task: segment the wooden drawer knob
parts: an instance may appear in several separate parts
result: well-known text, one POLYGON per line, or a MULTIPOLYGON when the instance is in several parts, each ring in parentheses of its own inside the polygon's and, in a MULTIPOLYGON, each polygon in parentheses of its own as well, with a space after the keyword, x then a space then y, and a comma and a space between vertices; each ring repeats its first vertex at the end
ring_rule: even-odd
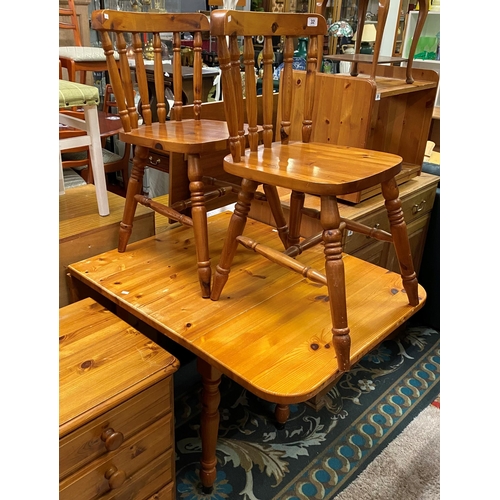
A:
POLYGON ((123 470, 119 470, 113 465, 105 474, 106 479, 108 480, 110 489, 114 489, 118 488, 122 486, 126 479, 126 474, 123 470))
POLYGON ((112 428, 108 428, 103 432, 101 436, 101 440, 105 442, 105 446, 108 451, 112 451, 117 449, 124 441, 124 435, 120 432, 115 432, 112 428))

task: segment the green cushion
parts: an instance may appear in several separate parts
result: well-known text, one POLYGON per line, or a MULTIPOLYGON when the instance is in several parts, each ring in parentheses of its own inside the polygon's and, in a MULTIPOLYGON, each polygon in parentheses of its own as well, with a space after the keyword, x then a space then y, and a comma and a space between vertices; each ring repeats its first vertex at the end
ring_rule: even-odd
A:
POLYGON ((99 105, 99 92, 97 87, 64 80, 59 80, 59 108, 65 108, 88 105, 99 105))

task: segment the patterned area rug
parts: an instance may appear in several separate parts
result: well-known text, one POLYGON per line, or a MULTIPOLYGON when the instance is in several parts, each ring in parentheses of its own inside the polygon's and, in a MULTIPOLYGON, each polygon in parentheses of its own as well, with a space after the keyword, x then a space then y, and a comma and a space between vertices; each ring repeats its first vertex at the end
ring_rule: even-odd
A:
POLYGON ((394 340, 387 340, 353 367, 326 396, 326 404, 319 412, 306 404, 292 405, 289 419, 284 429, 278 430, 274 423, 274 405, 256 397, 226 377, 221 382, 220 424, 217 451, 217 476, 212 495, 202 495, 198 477, 201 446, 199 435, 201 385, 192 362, 192 376, 185 371, 181 386, 191 388, 182 394, 176 386, 175 412, 176 418, 176 498, 186 500, 220 500, 224 499, 267 500, 331 499, 349 484, 406 426, 416 415, 438 397, 440 364, 439 332, 423 327, 408 327, 404 333, 394 340))

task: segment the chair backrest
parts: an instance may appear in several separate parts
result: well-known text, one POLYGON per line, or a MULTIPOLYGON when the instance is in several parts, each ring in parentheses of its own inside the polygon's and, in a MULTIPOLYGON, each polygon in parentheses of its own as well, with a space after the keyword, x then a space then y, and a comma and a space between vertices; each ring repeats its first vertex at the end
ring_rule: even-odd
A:
POLYGON ((150 103, 152 97, 149 92, 147 68, 154 71, 154 94, 158 121, 163 124, 167 118, 167 106, 165 101, 164 64, 162 57, 162 42, 159 33, 172 33, 173 58, 172 63, 174 104, 170 112, 170 119, 182 121, 183 91, 182 93, 181 33, 188 32, 193 34, 193 97, 194 119, 200 119, 201 111, 202 69, 202 37, 204 32, 209 33, 210 27, 208 16, 201 13, 147 13, 100 10, 92 13, 92 27, 99 32, 106 57, 110 80, 116 100, 124 131, 128 132, 139 127, 139 115, 135 104, 134 90, 139 91, 142 117, 144 125, 150 125, 154 119, 150 103), (146 65, 144 58, 145 45, 152 41, 153 65, 146 65), (114 55, 113 37, 116 39, 116 50, 119 55, 119 70, 114 55))
POLYGON ((294 39, 308 37, 306 71, 303 82, 298 83, 304 86, 302 130, 302 141, 309 142, 311 134, 314 89, 318 64, 318 39, 327 33, 326 21, 323 16, 316 14, 276 13, 254 12, 234 10, 216 10, 211 12, 211 33, 217 37, 220 67, 222 71, 222 86, 226 116, 230 137, 230 149, 235 161, 239 161, 245 145, 244 122, 245 115, 248 125, 248 140, 250 149, 256 151, 260 136, 257 124, 257 78, 255 72, 255 62, 253 37, 260 35, 264 37, 263 51, 262 100, 263 109, 262 138, 265 147, 270 146, 274 139, 273 120, 273 37, 281 36, 283 41, 283 65, 279 95, 281 115, 279 126, 279 136, 282 143, 288 143, 290 136, 291 118, 293 99, 293 80, 292 76, 294 57, 294 39), (238 37, 243 37, 243 56, 246 100, 243 98, 238 37))
POLYGON ((62 29, 72 30, 73 32, 74 42, 76 46, 82 46, 82 44, 78 22, 78 20, 74 2, 74 0, 67 0, 69 6, 65 7, 59 7, 59 28, 62 29))

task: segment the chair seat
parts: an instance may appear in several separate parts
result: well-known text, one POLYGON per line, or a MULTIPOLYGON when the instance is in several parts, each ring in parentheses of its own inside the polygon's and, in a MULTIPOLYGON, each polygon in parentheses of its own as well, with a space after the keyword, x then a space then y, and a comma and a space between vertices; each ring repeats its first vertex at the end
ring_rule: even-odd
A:
POLYGON ((136 145, 178 153, 199 154, 217 150, 221 150, 228 147, 228 131, 226 122, 214 120, 197 120, 190 119, 179 121, 168 121, 162 124, 156 122, 150 125, 145 125, 128 133, 120 132, 120 140, 136 145))
POLYGON ((69 108, 77 106, 92 105, 99 105, 99 92, 97 87, 64 80, 59 80, 59 108, 69 108))
POLYGON ((224 158, 224 169, 231 174, 254 181, 317 195, 340 195, 350 193, 373 186, 377 182, 382 182, 392 178, 401 170, 402 157, 393 154, 349 147, 318 143, 292 142, 286 145, 276 142, 269 148, 260 147, 254 152, 247 149, 239 162, 235 162, 230 154, 224 158))
MULTIPOLYGON (((100 47, 91 47, 69 46, 59 47, 59 57, 71 59, 77 62, 105 62, 106 58, 104 52, 104 50, 100 47)), ((118 60, 118 53, 115 52, 114 57, 118 60)))

